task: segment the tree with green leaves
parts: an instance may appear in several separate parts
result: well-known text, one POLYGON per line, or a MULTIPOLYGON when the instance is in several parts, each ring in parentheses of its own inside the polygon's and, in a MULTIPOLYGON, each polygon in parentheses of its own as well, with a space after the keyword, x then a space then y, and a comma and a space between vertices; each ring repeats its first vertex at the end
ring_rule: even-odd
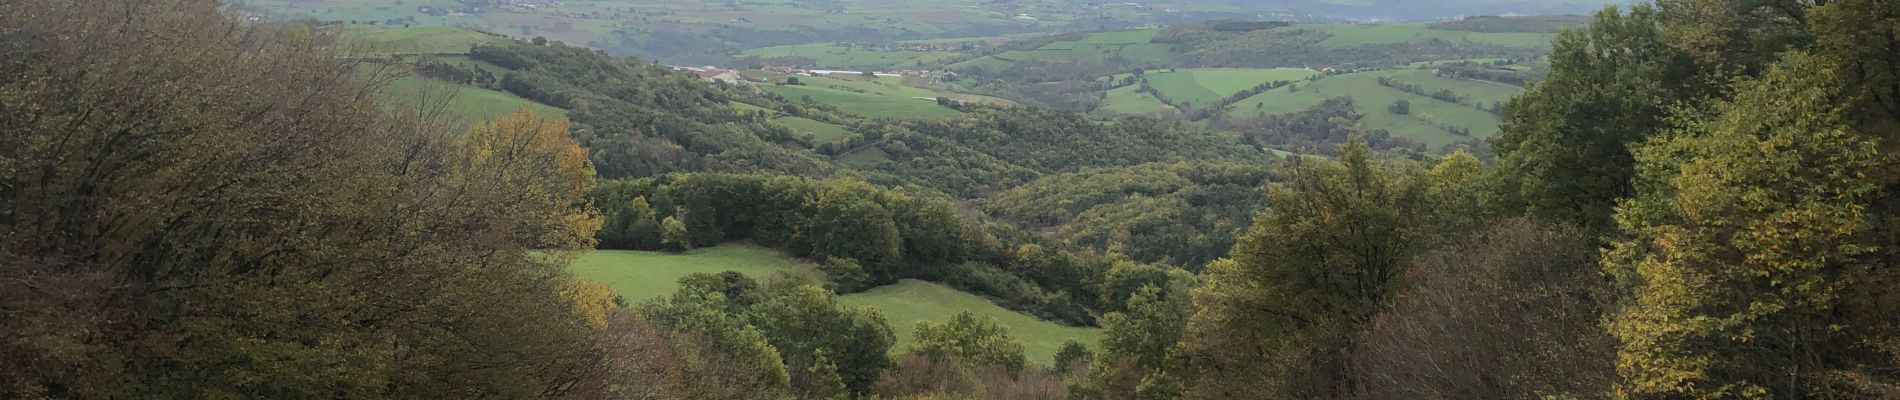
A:
POLYGON ((915 332, 915 340, 907 352, 942 362, 955 362, 970 368, 999 367, 1013 373, 1020 372, 1026 363, 1022 345, 1012 338, 1009 331, 992 317, 980 316, 966 310, 956 314, 950 320, 940 324, 925 321, 919 323, 915 332))
POLYGON ((625 218, 624 237, 629 247, 636 249, 658 249, 662 244, 660 229, 660 223, 657 218, 657 214, 645 196, 639 196, 632 201, 625 218))
POLYGON ((1398 276, 1414 257, 1430 245, 1436 232, 1424 177, 1416 167, 1373 159, 1364 141, 1354 137, 1342 148, 1340 161, 1295 159, 1288 161, 1288 182, 1270 192, 1272 207, 1257 217, 1252 228, 1238 241, 1231 256, 1209 266, 1205 286, 1198 290, 1183 344, 1192 376, 1187 386, 1191 398, 1304 398, 1342 396, 1353 387, 1345 368, 1345 354, 1363 321, 1399 287, 1398 276))
POLYGON ((1624 12, 1611 8, 1598 12, 1587 27, 1566 29, 1552 42, 1551 72, 1504 106, 1500 134, 1491 140, 1499 158, 1495 186, 1503 205, 1535 217, 1578 224, 1593 229, 1608 229, 1612 224, 1609 216, 1616 200, 1633 194, 1634 159, 1628 148, 1656 134, 1675 104, 1706 93, 1692 56, 1669 41, 1664 14, 1653 5, 1639 4, 1624 12))
POLYGON ((1124 311, 1107 313, 1101 319, 1104 332, 1101 342, 1102 350, 1097 362, 1091 368, 1087 389, 1105 399, 1178 399, 1186 388, 1183 382, 1180 343, 1192 305, 1189 294, 1192 289, 1192 278, 1184 276, 1162 284, 1171 285, 1168 289, 1152 285, 1143 286, 1125 300, 1124 311))
POLYGON ((897 275, 893 270, 901 260, 902 241, 891 210, 876 202, 878 190, 863 181, 827 181, 817 189, 815 196, 808 198, 804 207, 811 211, 804 224, 797 227, 797 235, 802 238, 812 257, 825 260, 833 257, 855 259, 861 264, 873 283, 893 282, 897 275))
POLYGON ((1143 289, 1150 287, 1165 290, 1168 286, 1170 278, 1167 270, 1151 264, 1140 264, 1124 260, 1115 263, 1102 278, 1098 309, 1111 312, 1125 310, 1131 298, 1143 289))
POLYGON ((802 399, 827 400, 845 400, 850 399, 851 392, 839 374, 839 367, 823 354, 822 349, 813 356, 813 361, 797 375, 804 375, 804 379, 793 378, 794 391, 802 399))
POLYGON ((659 227, 659 236, 661 244, 667 249, 678 252, 688 250, 692 248, 692 240, 686 224, 682 222, 676 217, 670 216, 660 222, 659 227))
POLYGON ((848 258, 830 257, 819 265, 819 270, 825 273, 826 277, 836 285, 838 292, 849 293, 860 291, 869 287, 871 283, 871 277, 857 260, 848 258))
MULTIPOLYGON (((1889 151, 1895 119, 1873 113, 1879 98, 1853 79, 1862 69, 1830 63, 1855 58, 1808 55, 1793 52, 1757 79, 1738 84, 1733 98, 1713 105, 1711 112, 1639 151, 1644 190, 1617 211, 1624 236, 1603 259, 1604 267, 1626 288, 1629 297, 1609 322, 1610 332, 1620 340, 1618 391, 1636 398, 1867 398, 1891 395, 1900 382, 1890 373, 1900 367, 1899 303, 1890 289, 1900 282, 1900 271, 1893 268, 1900 231, 1894 188, 1900 185, 1900 161, 1889 151)), ((1869 11, 1850 7, 1880 4, 1889 30, 1900 12, 1893 2, 1837 2, 1818 12, 1839 17, 1869 11)), ((1889 48, 1900 41, 1888 36, 1889 48)))
POLYGON ((771 285, 761 302, 746 309, 747 320, 764 332, 772 346, 780 351, 790 370, 799 372, 795 383, 813 391, 828 385, 820 381, 826 379, 838 379, 851 394, 862 395, 868 393, 872 385, 891 365, 888 355, 895 338, 881 311, 872 308, 840 306, 832 292, 813 285, 787 282, 771 285), (828 371, 836 378, 806 374, 815 368, 828 371))
POLYGON ((375 82, 394 77, 339 55, 320 32, 297 22, 246 22, 216 2, 75 0, 54 2, 7 2, 0 13, 0 158, 0 333, 0 398, 374 398, 535 397, 558 393, 589 370, 602 292, 562 296, 574 284, 563 267, 593 243, 600 222, 585 199, 596 177, 564 121, 521 112, 468 130, 468 124, 429 111, 434 104, 379 104, 375 82))
POLYGON ((1063 345, 1059 349, 1055 356, 1054 363, 1052 369, 1058 372, 1068 371, 1078 366, 1085 366, 1089 364, 1093 361, 1094 355, 1087 345, 1072 339, 1064 341, 1063 345))
POLYGON ((665 332, 669 346, 679 361, 687 393, 695 399, 786 399, 791 397, 791 376, 781 352, 771 344, 765 332, 746 321, 740 299, 754 298, 756 283, 716 275, 703 274, 683 278, 681 288, 670 296, 645 303, 635 307, 640 316, 665 332))

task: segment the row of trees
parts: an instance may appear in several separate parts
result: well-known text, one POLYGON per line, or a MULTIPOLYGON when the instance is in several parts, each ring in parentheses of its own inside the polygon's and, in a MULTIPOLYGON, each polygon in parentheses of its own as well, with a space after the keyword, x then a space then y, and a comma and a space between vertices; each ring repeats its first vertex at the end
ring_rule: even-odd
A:
POLYGON ((1435 91, 1429 91, 1417 84, 1410 83, 1387 77, 1378 77, 1377 82, 1381 85, 1416 95, 1428 97, 1442 101, 1476 108, 1479 107, 1466 96, 1447 89, 1442 89, 1435 91))
POLYGON ((1056 249, 1042 251, 1039 239, 1004 225, 978 222, 960 215, 950 198, 909 189, 887 190, 853 179, 819 180, 792 176, 720 174, 683 174, 654 179, 608 181, 591 196, 605 210, 605 227, 598 236, 603 247, 646 249, 704 246, 733 241, 749 241, 820 263, 840 291, 855 291, 908 278, 937 281, 999 300, 1004 306, 1050 319, 1080 325, 1093 324, 1090 308, 1101 276, 1111 261, 1099 255, 1056 249), (670 241, 665 224, 677 220, 678 242, 670 241))

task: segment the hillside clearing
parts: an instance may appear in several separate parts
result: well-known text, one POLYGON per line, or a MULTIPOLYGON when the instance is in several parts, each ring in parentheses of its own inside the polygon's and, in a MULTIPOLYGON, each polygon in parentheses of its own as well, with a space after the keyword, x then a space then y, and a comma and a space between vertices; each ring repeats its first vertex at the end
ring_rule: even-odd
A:
POLYGON ((413 106, 419 102, 432 103, 447 101, 444 111, 471 122, 486 121, 525 108, 544 117, 566 117, 567 110, 538 103, 509 93, 472 86, 455 84, 416 76, 409 76, 389 82, 379 93, 389 101, 391 107, 413 106))
MULTIPOLYGON (((691 274, 735 271, 757 279, 765 279, 785 273, 814 277, 819 274, 806 263, 789 258, 774 250, 744 244, 726 244, 677 254, 664 252, 599 250, 585 254, 568 267, 576 276, 605 284, 629 302, 636 303, 668 295, 677 290, 679 279, 691 274)), ((882 310, 898 339, 893 351, 901 351, 911 342, 917 323, 924 321, 942 323, 964 309, 996 319, 1011 330, 1012 337, 1025 345, 1025 354, 1033 364, 1051 365, 1055 353, 1066 340, 1073 339, 1094 346, 1102 333, 1099 328, 1069 327, 1003 308, 982 297, 956 290, 940 284, 913 280, 905 281, 839 297, 840 302, 848 305, 873 307, 882 310)))
POLYGON ((362 54, 464 54, 475 44, 500 44, 510 42, 510 39, 462 28, 442 26, 419 26, 391 28, 354 25, 342 30, 340 37, 346 49, 362 54))
POLYGON ((1413 139, 1433 149, 1460 141, 1487 138, 1498 132, 1499 116, 1470 106, 1447 102, 1380 85, 1376 78, 1386 77, 1423 86, 1429 90, 1448 89, 1476 100, 1508 99, 1506 92, 1514 94, 1517 88, 1485 82, 1434 77, 1429 71, 1397 70, 1349 74, 1328 77, 1309 84, 1301 83, 1297 91, 1281 88, 1265 92, 1234 104, 1229 112, 1239 115, 1272 115, 1298 113, 1333 97, 1349 97, 1353 99, 1366 129, 1386 129, 1396 136, 1413 139), (1411 104, 1412 112, 1408 115, 1398 115, 1389 111, 1388 106, 1402 98, 1411 104), (1469 136, 1456 135, 1442 127, 1454 127, 1471 130, 1469 136))
POLYGON ((632 304, 668 295, 677 290, 680 278, 696 273, 716 273, 726 271, 735 271, 756 279, 764 279, 783 273, 798 273, 797 262, 773 250, 755 246, 736 244, 728 244, 680 253, 645 251, 597 250, 583 255, 568 267, 577 276, 606 284, 632 304))
POLYGON ((804 102, 809 101, 832 105, 847 113, 874 118, 926 118, 945 119, 957 116, 960 112, 938 105, 934 100, 923 100, 904 95, 862 93, 837 89, 797 85, 771 85, 763 87, 767 91, 793 101, 804 102))
POLYGON ((911 343, 918 322, 928 321, 938 323, 948 320, 957 313, 966 310, 997 319, 1001 324, 1009 328, 1012 336, 1024 345, 1026 355, 1032 364, 1053 365, 1054 356, 1064 342, 1071 339, 1093 346, 1099 341, 1102 329, 1065 326, 1002 308, 986 299, 936 283, 913 280, 905 280, 898 283, 879 287, 863 292, 843 296, 839 299, 846 304, 874 307, 883 310, 898 339, 896 349, 900 351, 911 343))

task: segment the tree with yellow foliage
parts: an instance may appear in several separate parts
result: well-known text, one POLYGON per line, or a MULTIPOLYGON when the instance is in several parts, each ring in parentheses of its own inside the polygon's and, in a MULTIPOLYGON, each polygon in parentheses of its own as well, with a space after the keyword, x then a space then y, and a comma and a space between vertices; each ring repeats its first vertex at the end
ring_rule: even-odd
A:
POLYGON ((589 204, 588 193, 593 187, 595 174, 586 154, 569 135, 570 124, 565 118, 551 119, 541 117, 524 107, 514 113, 474 127, 465 141, 464 149, 469 155, 466 162, 470 173, 464 178, 478 184, 525 188, 520 194, 509 200, 509 207, 539 206, 544 209, 561 210, 559 214, 538 216, 491 228, 507 232, 520 232, 539 239, 539 247, 550 249, 590 249, 597 243, 593 235, 602 225, 601 214, 589 204))
POLYGON ((609 316, 619 307, 616 301, 617 295, 612 289, 601 283, 586 279, 576 278, 561 294, 573 303, 577 313, 590 328, 597 330, 606 328, 609 316))
MULTIPOLYGON (((1900 319, 1900 297, 1892 289, 1900 286, 1900 221, 1895 218, 1899 161, 1891 151, 1894 131, 1860 121, 1873 110, 1854 111, 1876 97, 1857 90, 1825 58, 1796 52, 1756 79, 1739 85, 1733 98, 1715 105, 1711 113, 1639 151, 1644 193, 1620 207, 1616 216, 1626 238, 1616 241, 1602 263, 1629 293, 1607 327, 1620 340, 1618 392, 1626 397, 1667 399, 1872 398, 1900 393, 1900 319)), ((1883 2, 1891 25, 1895 2, 1883 2)))

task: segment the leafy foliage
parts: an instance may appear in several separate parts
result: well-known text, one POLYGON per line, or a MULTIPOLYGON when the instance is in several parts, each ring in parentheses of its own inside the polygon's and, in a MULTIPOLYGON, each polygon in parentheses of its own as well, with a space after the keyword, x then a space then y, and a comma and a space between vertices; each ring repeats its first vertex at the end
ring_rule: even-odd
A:
POLYGON ((586 374, 605 294, 576 288, 561 267, 574 253, 591 248, 599 221, 586 202, 594 174, 563 123, 519 113, 469 132, 448 127, 465 126, 404 110, 387 115, 357 73, 383 77, 375 71, 352 71, 303 26, 240 23, 211 2, 22 2, 0 9, 0 87, 0 232, 0 281, 1 341, 0 398, 460 397, 477 392, 499 397, 535 397, 559 392, 586 374))
POLYGON ((1022 351, 1022 345, 1014 341, 1007 330, 989 317, 963 311, 942 324, 920 322, 916 331, 916 341, 907 352, 941 361, 954 361, 972 367, 996 366, 1005 368, 1012 373, 1020 372, 1026 363, 1022 351))
POLYGON ((1622 343, 1618 367, 1623 376, 1618 389, 1642 396, 1723 397, 1868 396, 1881 391, 1860 371, 1889 368, 1897 359, 1893 348, 1884 346, 1900 335, 1888 316, 1896 312, 1890 295, 1874 291, 1900 279, 1883 260, 1891 260, 1891 195, 1880 188, 1893 186, 1890 171, 1897 161, 1879 149, 1886 135, 1866 131, 1849 116, 1855 102, 1844 80, 1817 57, 1796 53, 1755 80, 1739 85, 1733 98, 1715 106, 1712 114, 1644 147, 1638 158, 1648 183, 1642 195, 1618 210, 1617 219, 1627 236, 1606 257, 1603 264, 1630 291, 1631 299, 1609 326, 1622 343))
POLYGON ((657 176, 668 172, 715 170, 740 171, 765 170, 799 174, 828 172, 834 167, 811 153, 779 146, 780 142, 792 140, 790 130, 769 121, 768 115, 729 107, 730 102, 741 101, 778 107, 777 102, 725 85, 710 86, 697 77, 633 59, 617 59, 592 50, 555 44, 541 46, 518 43, 505 45, 483 45, 473 48, 468 57, 513 70, 501 76, 500 88, 526 98, 568 109, 577 126, 575 134, 604 178, 657 176))
POLYGON ((1432 243, 1434 224, 1424 188, 1426 181, 1414 168, 1374 161, 1363 141, 1354 138, 1343 150, 1341 160, 1291 164, 1290 183, 1271 192, 1273 207, 1256 219, 1253 228, 1237 242, 1232 258, 1209 266, 1206 285, 1197 296, 1185 343, 1197 375, 1190 388, 1196 396, 1285 397, 1337 396, 1352 387, 1344 359, 1355 330, 1400 286, 1397 278, 1407 263, 1432 243), (1224 385, 1219 383, 1246 379, 1259 380, 1259 385, 1224 385))
POLYGON ((1627 13, 1611 10, 1600 11, 1586 28, 1565 31, 1554 41, 1550 74, 1504 107, 1502 131, 1491 143, 1500 158, 1501 196, 1521 205, 1529 215, 1600 229, 1610 226, 1608 214, 1616 199, 1632 195, 1630 180, 1634 175, 1634 160, 1628 148, 1659 131, 1673 103, 1703 94, 1691 57, 1666 41, 1662 12, 1650 5, 1638 5, 1627 13))

